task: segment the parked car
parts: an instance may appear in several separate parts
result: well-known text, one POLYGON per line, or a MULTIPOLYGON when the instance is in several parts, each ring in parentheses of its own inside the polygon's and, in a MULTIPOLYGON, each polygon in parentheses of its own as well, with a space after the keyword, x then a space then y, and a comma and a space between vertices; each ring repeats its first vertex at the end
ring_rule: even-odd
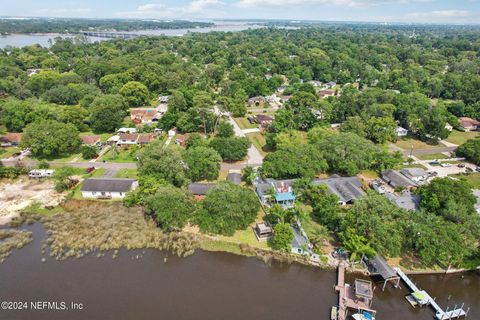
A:
POLYGON ((444 167, 450 167, 453 165, 449 163, 443 163, 439 166, 444 167))
POLYGON ((465 164, 461 163, 457 165, 459 168, 465 168, 465 164))
POLYGON ((438 165, 441 163, 437 160, 432 161, 428 163, 431 165, 438 165))
POLYGON ((475 170, 475 171, 480 172, 480 167, 476 167, 475 170))
POLYGON ((97 168, 93 167, 88 167, 85 171, 87 174, 92 172, 97 168))

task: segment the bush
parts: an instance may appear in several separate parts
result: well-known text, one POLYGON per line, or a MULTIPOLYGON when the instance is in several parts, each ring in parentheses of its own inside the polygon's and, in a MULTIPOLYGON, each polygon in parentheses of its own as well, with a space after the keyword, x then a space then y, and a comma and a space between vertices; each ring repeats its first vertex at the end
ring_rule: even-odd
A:
POLYGON ((96 157, 97 155, 97 150, 95 147, 91 146, 82 146, 81 148, 82 158, 86 160, 92 159, 96 157))
POLYGON ((269 243, 272 248, 276 250, 287 252, 291 252, 291 242, 293 239, 294 235, 289 224, 287 223, 278 223, 274 228, 274 234, 269 243))

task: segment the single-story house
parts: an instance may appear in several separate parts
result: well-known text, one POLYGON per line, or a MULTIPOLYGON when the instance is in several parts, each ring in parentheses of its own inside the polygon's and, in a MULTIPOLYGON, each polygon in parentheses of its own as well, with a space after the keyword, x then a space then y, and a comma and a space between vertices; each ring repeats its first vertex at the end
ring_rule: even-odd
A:
POLYGON ((0 137, 0 142, 2 147, 5 147, 16 146, 20 144, 22 138, 22 134, 20 133, 8 133, 0 137))
POLYGON ((392 193, 385 193, 385 196, 400 208, 411 211, 415 211, 420 209, 420 203, 421 197, 418 195, 413 194, 409 192, 403 192, 401 196, 398 196, 392 193))
POLYGON ((329 82, 324 85, 324 86, 326 89, 330 89, 336 86, 337 84, 334 82, 329 82))
POLYGON ((149 143, 155 139, 156 135, 151 133, 143 134, 133 133, 135 134, 119 134, 119 138, 117 142, 116 143, 117 146, 121 146, 122 147, 127 148, 132 145, 145 145, 149 143))
POLYGON ((474 119, 467 117, 460 117, 459 120, 459 124, 462 129, 467 132, 472 131, 477 131, 480 124, 480 122, 474 119))
POLYGON ((312 184, 317 185, 326 185, 329 194, 335 194, 339 199, 339 204, 342 205, 352 204, 354 202, 365 195, 362 182, 358 177, 345 177, 333 176, 326 179, 318 179, 313 181, 312 184))
POLYGON ((412 188, 418 186, 417 183, 408 178, 404 175, 398 171, 389 169, 388 170, 384 170, 381 174, 382 179, 384 180, 390 185, 394 188, 412 188))
POLYGON ((295 180, 294 179, 288 180, 281 180, 267 179, 261 182, 256 185, 256 192, 262 203, 266 205, 272 201, 285 207, 292 207, 295 202, 295 197, 292 186, 295 180), (273 195, 268 191, 273 189, 273 195))
POLYGON ((415 182, 419 182, 424 180, 428 178, 429 174, 422 168, 405 168, 399 171, 402 174, 411 180, 415 182))
POLYGON ((407 136, 409 131, 406 129, 400 126, 398 126, 395 131, 397 137, 403 137, 407 136))
POLYGON ((101 138, 99 135, 83 135, 85 136, 80 136, 80 138, 82 142, 83 145, 88 145, 92 146, 95 145, 100 142, 101 138))
POLYGON ((272 237, 273 233, 272 227, 266 223, 256 223, 255 227, 252 229, 254 229, 255 237, 256 235, 258 241, 267 240, 272 237))
POLYGON ((259 124, 263 128, 268 128, 272 123, 274 119, 274 118, 268 115, 262 114, 258 114, 254 116, 254 121, 259 124))
POLYGON ((304 255, 303 254, 307 255, 311 253, 311 245, 306 234, 305 233, 299 226, 295 225, 292 225, 290 226, 294 236, 291 243, 291 252, 293 253, 300 254, 304 255))
POLYGON ((82 186, 81 191, 83 197, 91 199, 120 199, 124 198, 129 191, 134 190, 138 187, 138 181, 131 179, 109 178, 90 178, 85 180, 82 186))
POLYGON ((335 94, 335 91, 330 89, 326 89, 322 90, 319 90, 317 93, 322 99, 325 98, 332 96, 336 95, 335 94))
POLYGON ((130 117, 133 123, 138 124, 151 124, 157 122, 162 117, 163 113, 161 113, 155 108, 132 108, 134 109, 130 109, 130 117))
POLYGON ((118 135, 119 134, 122 133, 126 134, 124 133, 137 133, 137 129, 135 128, 121 128, 117 130, 118 135))
POLYGON ((237 172, 230 172, 227 176, 227 181, 229 181, 234 184, 240 184, 242 180, 242 174, 237 172))
POLYGON ((196 200, 200 200, 204 199, 206 195, 209 190, 216 186, 216 184, 214 183, 190 183, 188 186, 188 190, 193 194, 196 200))

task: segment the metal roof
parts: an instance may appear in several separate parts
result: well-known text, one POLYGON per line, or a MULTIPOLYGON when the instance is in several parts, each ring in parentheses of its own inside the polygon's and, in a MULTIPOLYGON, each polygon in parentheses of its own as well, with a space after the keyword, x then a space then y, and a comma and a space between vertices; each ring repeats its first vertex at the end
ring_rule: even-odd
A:
POLYGON ((302 235, 300 231, 298 229, 291 225, 291 229, 294 235, 294 236, 291 243, 292 248, 302 248, 307 246, 308 244, 308 239, 302 235))
POLYGON ((81 189, 81 191, 94 192, 127 192, 131 189, 133 184, 136 180, 131 179, 109 178, 90 178, 85 180, 81 189))
POLYGON ((275 198, 277 202, 287 201, 291 201, 295 200, 295 197, 292 192, 282 192, 284 193, 279 193, 275 194, 275 198))
POLYGON ((208 191, 216 185, 217 184, 211 183, 192 183, 188 185, 188 190, 194 195, 206 195, 208 191))
POLYGON ((385 180, 395 188, 398 187, 403 187, 405 188, 417 186, 417 184, 399 172, 394 170, 384 170, 382 173, 382 178, 385 180))
POLYGON ((329 193, 337 195, 341 201, 347 203, 352 202, 361 197, 365 194, 362 188, 362 183, 359 178, 355 177, 340 177, 332 176, 331 178, 325 179, 316 180, 311 183, 318 185, 322 184, 326 185, 329 193))
POLYGON ((396 272, 388 264, 383 257, 379 256, 375 256, 374 258, 370 259, 366 258, 364 259, 369 271, 369 272, 373 273, 378 274, 385 280, 386 280, 398 277, 396 272))

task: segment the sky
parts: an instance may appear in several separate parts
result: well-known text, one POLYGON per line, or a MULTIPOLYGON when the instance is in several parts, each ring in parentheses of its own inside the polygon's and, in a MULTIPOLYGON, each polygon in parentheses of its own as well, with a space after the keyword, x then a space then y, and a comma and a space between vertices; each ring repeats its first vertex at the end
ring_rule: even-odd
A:
POLYGON ((400 22, 429 23, 480 24, 480 0, 0 0, 0 16, 59 17, 106 18, 178 19, 208 20, 219 19, 279 19, 302 20, 343 21, 400 22))

